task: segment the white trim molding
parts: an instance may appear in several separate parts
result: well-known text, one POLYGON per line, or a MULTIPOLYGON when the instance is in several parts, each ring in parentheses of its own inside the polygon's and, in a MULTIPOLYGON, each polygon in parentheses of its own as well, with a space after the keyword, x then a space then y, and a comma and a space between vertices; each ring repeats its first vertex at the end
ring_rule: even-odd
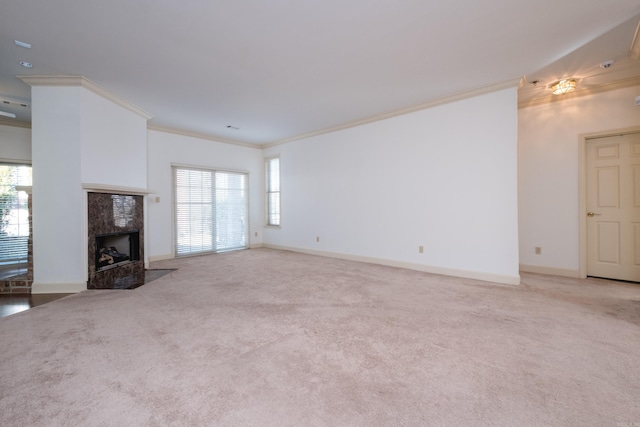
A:
POLYGON ((401 268, 429 273, 477 280, 487 282, 509 285, 520 285, 521 281, 520 276, 499 275, 490 273, 453 269, 386 259, 377 258, 354 255, 292 247, 268 244, 263 244, 262 247, 273 249, 284 250, 301 253, 339 259, 382 265, 401 268))
POLYGON ((159 255, 149 256, 148 259, 149 263, 158 262, 156 261, 161 261, 166 260, 173 259, 176 257, 172 254, 162 254, 164 255, 159 255))
POLYGON ((269 143, 262 144, 260 148, 268 148, 294 141, 320 135, 350 128, 407 114, 446 104, 471 98, 482 95, 491 93, 510 88, 521 88, 525 83, 524 77, 518 77, 498 83, 455 94, 402 109, 370 117, 360 120, 291 137, 269 143))
POLYGON ((153 116, 122 97, 102 87, 88 79, 82 76, 48 76, 38 75, 30 76, 24 75, 19 77, 22 81, 31 86, 83 87, 106 99, 107 99, 128 110, 137 114, 147 120, 151 119, 153 116))
POLYGON ((175 128, 161 126, 150 123, 148 123, 147 128, 149 130, 173 134, 216 142, 223 143, 256 149, 262 149, 262 146, 258 144, 253 144, 236 140, 218 137, 211 135, 204 134, 175 128))
POLYGON ((528 265, 520 264, 520 272, 529 273, 533 273, 574 278, 583 278, 581 275, 579 270, 564 269, 542 266, 528 265))
POLYGON ((639 20, 632 42, 629 53, 629 57, 634 60, 636 60, 640 59, 640 22, 639 20))
POLYGON ((33 281, 31 293, 34 294, 44 294, 67 293, 78 293, 87 290, 87 282, 41 282, 33 281))

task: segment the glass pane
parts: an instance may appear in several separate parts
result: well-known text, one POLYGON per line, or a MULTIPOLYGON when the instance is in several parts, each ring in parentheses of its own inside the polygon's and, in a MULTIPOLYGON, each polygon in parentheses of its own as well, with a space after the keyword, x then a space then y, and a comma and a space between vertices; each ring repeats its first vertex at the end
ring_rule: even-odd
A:
POLYGON ((243 248, 247 246, 247 228, 248 206, 246 189, 247 181, 247 174, 184 169, 175 169, 176 215, 176 255, 182 255, 232 249, 243 248))
POLYGON ((18 192, 15 187, 21 185, 28 186, 32 185, 31 166, 0 165, 0 268, 27 262, 27 250, 29 231, 28 206, 28 195, 24 192, 18 192))

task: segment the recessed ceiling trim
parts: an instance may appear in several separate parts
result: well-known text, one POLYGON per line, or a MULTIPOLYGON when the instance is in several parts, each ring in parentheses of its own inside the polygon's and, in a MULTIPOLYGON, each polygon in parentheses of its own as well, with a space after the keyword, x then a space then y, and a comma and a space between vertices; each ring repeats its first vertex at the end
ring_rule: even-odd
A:
POLYGON ((223 143, 251 148, 255 149, 259 149, 263 148, 260 145, 224 138, 214 136, 175 128, 159 126, 154 124, 149 123, 147 126, 147 129, 156 131, 168 133, 201 139, 210 140, 210 141, 223 143))
POLYGON ((558 96, 550 94, 547 96, 526 101, 518 102, 518 109, 540 105, 563 101, 583 96, 587 96, 619 89, 640 85, 640 76, 610 83, 602 84, 575 90, 562 96, 558 96))
POLYGON ((82 76, 40 76, 36 75, 32 76, 23 75, 17 77, 30 86, 60 86, 75 87, 77 86, 85 88, 104 98, 109 100, 141 116, 147 120, 151 119, 153 116, 120 96, 106 89, 86 78, 82 76))
POLYGON ((518 77, 495 84, 486 86, 430 101, 414 106, 352 122, 312 132, 307 133, 261 145, 262 148, 268 148, 294 141, 346 129, 379 121, 446 104, 471 98, 509 88, 521 88, 525 83, 524 77, 518 77))

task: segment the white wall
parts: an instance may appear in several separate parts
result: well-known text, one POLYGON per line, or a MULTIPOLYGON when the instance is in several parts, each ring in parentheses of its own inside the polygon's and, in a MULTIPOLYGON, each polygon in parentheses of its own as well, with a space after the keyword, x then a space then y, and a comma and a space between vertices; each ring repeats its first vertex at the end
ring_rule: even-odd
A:
POLYGON ((578 277, 579 271, 579 155, 580 135, 611 131, 640 126, 640 107, 636 107, 634 101, 636 96, 640 95, 640 86, 638 86, 536 106, 520 109, 518 114, 519 142, 519 204, 520 260, 523 270, 554 273, 578 277), (542 255, 536 255, 533 251, 536 246, 542 247, 542 255))
POLYGON ((88 90, 83 90, 82 95, 82 151, 81 155, 82 175, 82 182, 115 186, 140 188, 145 189, 147 185, 147 119, 136 114, 88 90))
POLYGON ((5 162, 29 164, 31 163, 31 129, 6 125, 0 125, 0 162, 5 162))
POLYGON ((82 87, 32 87, 32 98, 33 231, 34 281, 32 292, 36 293, 57 292, 64 290, 72 291, 81 289, 82 283, 86 281, 86 260, 87 256, 86 237, 83 232, 85 206, 81 186, 81 124, 82 114, 81 107, 82 87))
POLYGON ((148 209, 148 230, 147 234, 149 258, 151 261, 173 257, 172 176, 172 164, 188 165, 227 170, 245 171, 249 173, 250 207, 250 245, 259 245, 262 241, 263 207, 263 161, 260 149, 228 144, 171 133, 149 130, 148 135, 148 181, 149 189, 154 192, 149 198, 148 209), (160 202, 155 202, 155 197, 160 197, 160 202))
POLYGON ((33 293, 73 292, 85 289, 88 272, 87 257, 86 193, 82 185, 88 183, 114 187, 120 186, 145 188, 147 175, 146 136, 146 119, 129 110, 82 87, 33 86, 32 91, 32 130, 34 273, 33 293))
POLYGON ((429 271, 519 284, 517 213, 517 128, 516 89, 512 88, 368 124, 265 149, 265 156, 279 154, 281 159, 282 196, 282 225, 280 229, 266 228, 264 241, 268 245, 376 261, 429 271), (424 246, 424 254, 418 253, 418 245, 424 246))

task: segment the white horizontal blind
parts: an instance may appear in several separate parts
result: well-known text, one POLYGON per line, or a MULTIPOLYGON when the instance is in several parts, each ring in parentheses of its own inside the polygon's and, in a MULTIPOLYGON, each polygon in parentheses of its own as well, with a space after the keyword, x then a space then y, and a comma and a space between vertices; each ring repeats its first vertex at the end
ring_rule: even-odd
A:
POLYGON ((267 225, 272 226, 280 226, 280 181, 279 158, 275 157, 266 160, 267 189, 267 225))
POLYGON ((18 264, 23 264, 27 262, 29 229, 28 210, 28 197, 25 193, 16 191, 16 186, 23 185, 28 186, 32 185, 31 166, 15 165, 0 165, 0 268, 10 268, 18 264))
POLYGON ((248 232, 248 207, 247 174, 191 168, 174 167, 175 215, 175 250, 177 256, 246 248, 248 232))

